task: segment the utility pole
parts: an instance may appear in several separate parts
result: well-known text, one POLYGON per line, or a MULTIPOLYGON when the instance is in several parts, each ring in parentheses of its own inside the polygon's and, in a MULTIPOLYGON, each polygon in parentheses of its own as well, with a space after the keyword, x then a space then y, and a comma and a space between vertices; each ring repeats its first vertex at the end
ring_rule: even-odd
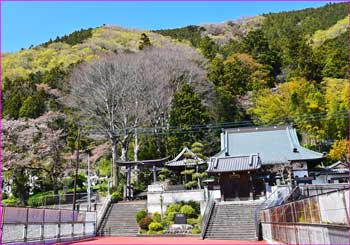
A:
POLYGON ((76 160, 75 169, 74 186, 73 203, 73 211, 76 210, 76 199, 77 183, 78 174, 79 164, 79 159, 80 143, 80 128, 78 128, 77 141, 77 151, 76 160))
POLYGON ((90 171, 90 152, 89 150, 87 151, 88 155, 88 168, 87 179, 88 185, 87 189, 88 195, 88 211, 91 211, 91 186, 90 171))

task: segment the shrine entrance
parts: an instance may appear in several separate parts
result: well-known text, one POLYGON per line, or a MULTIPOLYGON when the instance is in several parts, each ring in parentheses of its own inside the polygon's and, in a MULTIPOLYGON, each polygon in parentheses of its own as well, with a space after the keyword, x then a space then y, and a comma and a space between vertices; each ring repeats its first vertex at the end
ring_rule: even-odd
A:
POLYGON ((249 199, 250 195, 251 185, 250 179, 250 175, 246 172, 232 172, 230 173, 222 173, 220 176, 220 180, 221 192, 224 200, 228 201, 231 200, 244 200, 249 199))

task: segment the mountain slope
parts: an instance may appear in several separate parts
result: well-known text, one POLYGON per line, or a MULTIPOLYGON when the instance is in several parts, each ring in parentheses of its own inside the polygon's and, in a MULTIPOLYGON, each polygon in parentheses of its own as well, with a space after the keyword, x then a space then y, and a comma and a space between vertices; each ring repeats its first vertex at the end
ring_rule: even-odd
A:
MULTIPOLYGON (((91 30, 91 37, 88 38, 79 43, 73 45, 63 42, 54 42, 47 44, 41 45, 17 52, 13 53, 4 53, 2 63, 4 75, 2 76, 12 79, 19 77, 26 77, 31 73, 48 71, 56 67, 67 68, 73 64, 84 61, 88 61, 109 53, 117 53, 127 51, 138 52, 138 45, 141 35, 144 31, 133 29, 128 29, 115 26, 109 26, 105 25, 91 30)), ((152 32, 145 31, 145 32, 149 37, 153 45, 160 46, 170 42, 168 38, 152 32)))
POLYGON ((313 47, 318 47, 320 46, 328 40, 333 39, 348 31, 349 22, 349 18, 347 15, 345 18, 338 21, 337 23, 326 30, 319 30, 314 33, 312 37, 310 42, 313 47))

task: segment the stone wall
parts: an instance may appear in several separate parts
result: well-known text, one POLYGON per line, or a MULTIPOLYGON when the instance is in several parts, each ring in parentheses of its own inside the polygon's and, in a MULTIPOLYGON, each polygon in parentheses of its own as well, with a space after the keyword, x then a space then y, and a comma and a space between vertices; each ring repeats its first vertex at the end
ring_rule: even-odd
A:
MULTIPOLYGON (((201 213, 202 215, 205 210, 205 204, 207 199, 208 194, 204 189, 196 190, 185 190, 167 191, 163 191, 163 186, 160 184, 157 184, 148 186, 147 201, 147 208, 149 213, 157 212, 161 213, 166 211, 167 206, 174 203, 182 201, 195 201, 200 203, 201 213)), ((215 196, 220 196, 220 190, 211 192, 215 196)))

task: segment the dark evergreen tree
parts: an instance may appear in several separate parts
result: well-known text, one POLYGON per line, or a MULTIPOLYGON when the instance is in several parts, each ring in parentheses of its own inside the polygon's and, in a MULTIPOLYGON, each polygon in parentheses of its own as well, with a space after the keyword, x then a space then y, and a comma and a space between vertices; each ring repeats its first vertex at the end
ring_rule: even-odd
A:
POLYGON ((218 45, 209 37, 208 36, 204 36, 206 37, 202 38, 199 44, 199 47, 201 51, 204 56, 205 57, 211 60, 214 59, 219 49, 218 45))
POLYGON ((170 126, 177 127, 181 128, 173 135, 168 139, 168 152, 171 154, 175 154, 184 146, 190 146, 194 141, 199 141, 203 134, 202 132, 193 133, 192 125, 200 125, 208 123, 209 117, 205 107, 203 105, 200 96, 196 93, 191 85, 186 83, 181 88, 174 97, 170 113, 170 117, 169 122, 170 126))
POLYGON ((38 91, 35 95, 27 97, 24 101, 19 111, 19 117, 28 118, 36 118, 43 114, 45 111, 46 107, 45 103, 46 99, 46 93, 42 90, 38 91))
POLYGON ((19 93, 11 93, 8 99, 4 101, 4 110, 3 112, 4 116, 7 116, 12 119, 18 119, 19 117, 19 111, 22 105, 22 99, 19 93))
POLYGON ((151 46, 151 42, 148 36, 144 33, 142 33, 141 36, 139 44, 139 47, 137 47, 141 50, 142 50, 146 47, 151 46))

